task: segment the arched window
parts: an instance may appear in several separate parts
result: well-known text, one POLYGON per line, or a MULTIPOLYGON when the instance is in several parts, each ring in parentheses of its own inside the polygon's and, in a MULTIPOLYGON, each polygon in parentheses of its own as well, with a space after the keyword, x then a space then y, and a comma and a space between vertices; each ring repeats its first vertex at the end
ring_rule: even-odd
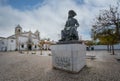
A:
POLYGON ((36 44, 35 47, 36 48, 37 48, 36 44))
POLYGON ((24 44, 22 44, 21 47, 24 48, 24 44))
POLYGON ((19 28, 18 31, 19 32, 21 32, 19 28))
POLYGON ((13 42, 13 40, 10 41, 13 42))

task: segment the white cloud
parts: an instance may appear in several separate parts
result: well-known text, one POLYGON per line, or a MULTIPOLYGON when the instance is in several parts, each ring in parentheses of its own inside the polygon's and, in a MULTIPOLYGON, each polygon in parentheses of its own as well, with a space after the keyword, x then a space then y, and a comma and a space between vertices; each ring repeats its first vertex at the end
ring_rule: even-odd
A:
POLYGON ((78 29, 79 35, 82 35, 82 38, 85 39, 90 39, 90 32, 91 24, 93 20, 93 19, 98 13, 100 9, 106 8, 110 5, 108 4, 116 4, 114 3, 118 0, 108 0, 84 0, 84 4, 79 4, 74 1, 76 0, 45 0, 43 4, 39 6, 39 4, 37 4, 33 10, 28 10, 20 11, 14 8, 13 8, 9 5, 3 6, 2 4, 0 7, 0 36, 8 36, 14 33, 14 29, 17 24, 20 24, 23 28, 23 30, 27 31, 32 30, 34 33, 37 29, 40 31, 41 35, 42 38, 47 37, 52 38, 50 39, 56 40, 60 39, 59 35, 64 27, 64 25, 67 19, 67 14, 68 10, 72 9, 76 11, 77 15, 76 17, 78 20, 80 24, 80 26, 78 29))

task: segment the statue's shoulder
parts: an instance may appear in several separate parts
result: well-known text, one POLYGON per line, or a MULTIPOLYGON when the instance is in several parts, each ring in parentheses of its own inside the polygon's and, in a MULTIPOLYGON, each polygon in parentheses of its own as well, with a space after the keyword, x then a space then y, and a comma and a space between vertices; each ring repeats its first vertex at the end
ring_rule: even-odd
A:
POLYGON ((77 19, 75 18, 71 19, 76 22, 77 22, 77 19))
POLYGON ((76 19, 76 18, 73 17, 73 19, 77 20, 76 19))

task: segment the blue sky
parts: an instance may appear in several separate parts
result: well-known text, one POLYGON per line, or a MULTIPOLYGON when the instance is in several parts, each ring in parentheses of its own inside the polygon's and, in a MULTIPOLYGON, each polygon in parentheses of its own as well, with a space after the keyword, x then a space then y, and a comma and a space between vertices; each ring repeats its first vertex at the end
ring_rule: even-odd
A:
MULTIPOLYGON (((29 10, 30 8, 30 10, 35 8, 37 4, 38 5, 44 4, 42 3, 46 0, 7 0, 6 3, 6 5, 11 5, 12 7, 23 11, 24 10, 29 10)), ((75 2, 79 5, 80 5, 84 4, 84 0, 75 0, 75 2)))
POLYGON ((49 38, 52 40, 59 40, 61 31, 64 27, 65 23, 67 19, 67 14, 69 10, 73 9, 77 14, 77 16, 75 17, 78 21, 80 25, 78 29, 77 28, 80 37, 81 37, 81 35, 83 40, 87 40, 91 39, 90 36, 90 30, 93 23, 93 19, 98 15, 100 10, 109 8, 109 5, 116 5, 116 2, 119 0, 0 0, 0 37, 7 37, 14 34, 14 28, 19 24, 23 27, 23 31, 27 31, 32 30, 30 31, 34 32, 39 29, 41 38, 49 38))
POLYGON ((11 5, 12 7, 20 10, 33 9, 35 5, 36 6, 38 4, 42 4, 44 0, 8 0, 7 3, 7 5, 11 5))

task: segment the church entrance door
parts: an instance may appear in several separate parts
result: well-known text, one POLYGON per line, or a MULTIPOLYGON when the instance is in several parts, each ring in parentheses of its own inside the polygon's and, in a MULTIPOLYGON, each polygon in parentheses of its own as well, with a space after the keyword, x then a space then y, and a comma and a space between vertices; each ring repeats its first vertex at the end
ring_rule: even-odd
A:
POLYGON ((28 50, 32 50, 32 45, 30 44, 28 44, 28 50))

